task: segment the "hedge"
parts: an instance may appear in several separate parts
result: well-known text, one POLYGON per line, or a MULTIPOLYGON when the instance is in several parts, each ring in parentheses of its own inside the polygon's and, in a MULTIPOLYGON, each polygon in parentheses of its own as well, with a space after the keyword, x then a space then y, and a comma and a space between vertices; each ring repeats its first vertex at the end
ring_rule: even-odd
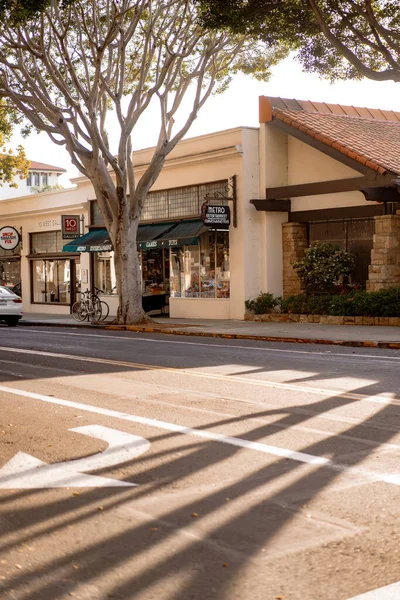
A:
POLYGON ((307 294, 294 295, 280 301, 281 313, 316 315, 348 316, 385 317, 400 317, 400 288, 391 288, 374 292, 357 291, 341 295, 323 294, 325 295, 305 295, 307 294))

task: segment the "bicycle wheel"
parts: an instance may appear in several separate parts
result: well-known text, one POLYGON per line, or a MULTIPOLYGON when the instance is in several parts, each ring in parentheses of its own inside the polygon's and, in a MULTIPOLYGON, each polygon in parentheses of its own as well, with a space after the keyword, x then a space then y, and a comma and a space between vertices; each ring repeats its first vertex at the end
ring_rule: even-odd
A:
POLYGON ((81 322, 85 320, 87 316, 87 311, 85 306, 82 302, 78 301, 73 304, 71 311, 73 317, 76 321, 81 322))
POLYGON ((95 323, 101 321, 102 317, 102 309, 101 302, 97 301, 92 304, 90 314, 90 319, 92 323, 95 323))
POLYGON ((109 314, 109 306, 105 301, 101 301, 101 320, 104 321, 106 320, 109 314))

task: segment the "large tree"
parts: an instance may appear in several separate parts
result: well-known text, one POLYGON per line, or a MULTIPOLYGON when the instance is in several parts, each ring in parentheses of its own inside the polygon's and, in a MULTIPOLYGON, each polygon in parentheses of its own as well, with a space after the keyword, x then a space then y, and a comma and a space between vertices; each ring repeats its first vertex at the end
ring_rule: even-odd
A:
POLYGON ((236 33, 243 33, 271 43, 279 42, 296 51, 298 56, 306 70, 317 72, 332 79, 339 78, 359 78, 363 76, 374 80, 383 81, 387 80, 400 81, 400 5, 398 0, 199 0, 203 13, 203 23, 215 29, 228 27, 236 33))
POLYGON ((3 22, 0 31, 0 97, 10 100, 34 127, 47 133, 54 143, 65 146, 74 165, 92 182, 97 200, 114 247, 117 285, 119 300, 118 321, 124 323, 138 322, 143 316, 141 302, 141 280, 136 239, 138 226, 147 195, 160 173, 167 156, 188 131, 199 111, 213 91, 223 91, 229 83, 231 74, 241 69, 266 78, 270 65, 283 56, 284 51, 260 48, 260 44, 246 39, 243 35, 205 30, 199 23, 198 5, 190 0, 4 0, 0 7, 3 22), (132 159, 132 137, 139 119, 154 101, 159 105, 159 130, 158 141, 149 165, 140 178, 136 179, 132 159), (107 126, 110 110, 114 110, 113 129, 118 128, 119 142, 114 153, 110 147, 107 126), (181 101, 190 98, 190 107, 184 115, 180 112, 188 104, 181 101))

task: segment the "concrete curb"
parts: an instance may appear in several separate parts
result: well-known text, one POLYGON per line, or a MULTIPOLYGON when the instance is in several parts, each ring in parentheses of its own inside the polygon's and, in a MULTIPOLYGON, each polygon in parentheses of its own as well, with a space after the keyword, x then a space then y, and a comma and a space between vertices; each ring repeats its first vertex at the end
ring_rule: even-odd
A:
POLYGON ((189 331, 174 329, 125 325, 111 325, 103 324, 95 325, 88 323, 66 323, 42 321, 25 321, 21 320, 19 326, 32 326, 66 328, 81 328, 99 330, 130 331, 134 332, 196 337, 202 337, 222 339, 231 339, 261 341, 284 343, 308 344, 331 345, 364 348, 375 348, 400 350, 400 342, 370 341, 344 340, 337 340, 317 338, 306 338, 254 335, 248 334, 236 334, 196 331, 191 330, 189 331))
POLYGON ((268 336, 244 334, 233 334, 209 332, 186 331, 171 329, 165 329, 153 327, 148 327, 116 325, 105 326, 105 329, 110 330, 129 331, 145 333, 153 333, 171 335, 191 336, 226 339, 236 339, 275 342, 288 343, 309 344, 332 345, 355 347, 376 348, 393 349, 400 350, 400 342, 384 342, 337 340, 323 339, 268 336))
POLYGON ((25 321, 21 320, 18 326, 36 326, 45 327, 68 328, 74 328, 97 329, 106 329, 107 325, 103 324, 96 325, 89 323, 80 323, 76 322, 68 323, 53 322, 47 321, 25 321))

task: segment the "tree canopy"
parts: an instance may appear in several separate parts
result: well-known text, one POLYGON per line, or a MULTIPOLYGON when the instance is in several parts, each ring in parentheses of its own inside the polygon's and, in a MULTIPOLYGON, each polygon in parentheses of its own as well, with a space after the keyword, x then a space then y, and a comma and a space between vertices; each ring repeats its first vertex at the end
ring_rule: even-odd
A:
POLYGON ((0 0, 0 97, 13 104, 31 125, 40 131, 45 131, 53 142, 66 148, 74 165, 92 182, 97 200, 114 247, 120 322, 135 322, 141 315, 141 276, 137 253, 136 237, 138 225, 148 193, 159 175, 169 154, 188 131, 200 110, 212 93, 224 92, 234 72, 242 71, 267 79, 270 66, 284 56, 287 50, 274 45, 267 48, 243 34, 205 29, 200 22, 199 4, 194 0, 0 0), (150 161, 138 177, 132 162, 132 140, 138 120, 150 106, 158 107, 158 140, 150 161), (113 133, 118 132, 117 150, 110 148, 108 131, 110 111, 115 115, 112 122, 113 133))
POLYGON ((374 80, 383 81, 387 80, 400 81, 400 6, 398 0, 199 0, 202 10, 202 20, 205 25, 216 29, 229 27, 232 31, 244 33, 271 44, 280 43, 297 52, 298 57, 306 70, 318 73, 331 79, 342 78, 359 78, 363 76, 374 80))
POLYGON ((12 187, 18 187, 17 177, 23 178, 27 177, 30 164, 26 157, 25 152, 22 146, 18 146, 16 150, 8 150, 6 145, 12 135, 13 127, 19 123, 20 119, 14 109, 4 100, 0 100, 0 185, 7 183, 12 187))

